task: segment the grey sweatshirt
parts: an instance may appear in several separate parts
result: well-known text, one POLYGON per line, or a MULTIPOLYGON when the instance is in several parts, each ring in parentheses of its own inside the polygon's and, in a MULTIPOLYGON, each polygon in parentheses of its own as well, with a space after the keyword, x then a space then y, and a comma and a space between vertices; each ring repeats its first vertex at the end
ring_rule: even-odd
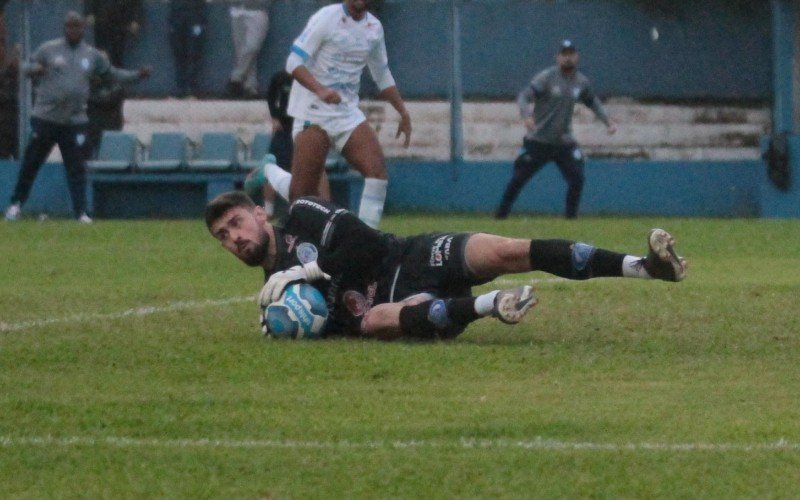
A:
POLYGON ((536 127, 525 135, 526 139, 553 145, 574 144, 576 141, 572 134, 572 123, 573 109, 576 102, 581 102, 591 109, 597 117, 608 127, 609 121, 601 102, 594 94, 589 79, 576 69, 569 77, 565 77, 558 66, 552 66, 538 73, 527 87, 518 95, 517 101, 522 119, 533 116, 536 127), (532 112, 530 105, 533 101, 534 105, 532 112))
POLYGON ((32 116, 63 125, 84 124, 88 122, 86 111, 90 90, 90 83, 92 75, 105 75, 109 73, 115 80, 125 83, 139 80, 139 72, 114 68, 102 52, 83 42, 73 47, 68 44, 64 38, 44 42, 33 54, 29 63, 23 66, 23 70, 28 74, 40 67, 44 68, 44 73, 36 77, 35 100, 32 116))

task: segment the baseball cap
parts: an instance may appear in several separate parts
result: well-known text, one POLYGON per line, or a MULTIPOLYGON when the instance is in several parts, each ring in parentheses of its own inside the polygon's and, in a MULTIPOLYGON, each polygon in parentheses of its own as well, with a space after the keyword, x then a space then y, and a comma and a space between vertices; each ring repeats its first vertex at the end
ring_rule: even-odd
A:
POLYGON ((577 51, 577 47, 575 45, 571 40, 567 39, 566 39, 561 42, 561 43, 559 47, 559 52, 577 51))

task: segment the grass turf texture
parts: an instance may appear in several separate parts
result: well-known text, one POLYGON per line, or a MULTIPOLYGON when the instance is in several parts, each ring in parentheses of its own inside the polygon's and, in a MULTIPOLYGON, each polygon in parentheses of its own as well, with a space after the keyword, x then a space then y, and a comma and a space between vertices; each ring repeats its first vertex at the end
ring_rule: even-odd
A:
POLYGON ((800 221, 584 218, 577 221, 520 217, 497 223, 485 217, 414 216, 386 217, 383 228, 403 234, 434 230, 489 231, 514 236, 580 239, 606 248, 642 254, 648 229, 660 225, 673 232, 690 264, 690 277, 681 284, 608 279, 583 282, 550 281, 541 272, 502 278, 502 288, 536 278, 540 304, 522 324, 512 327, 493 320, 478 321, 454 342, 437 344, 382 343, 369 341, 273 342, 260 338, 254 297, 260 285, 260 272, 242 267, 208 236, 202 222, 101 222, 86 227, 67 221, 0 223, 0 459, 0 496, 370 497, 739 496, 795 497, 800 479, 800 351, 797 297, 800 286, 800 221))

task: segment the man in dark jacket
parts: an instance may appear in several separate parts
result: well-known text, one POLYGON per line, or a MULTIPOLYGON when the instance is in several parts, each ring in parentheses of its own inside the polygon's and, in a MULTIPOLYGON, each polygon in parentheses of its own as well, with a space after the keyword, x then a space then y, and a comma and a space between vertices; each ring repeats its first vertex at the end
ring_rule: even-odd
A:
POLYGON ((201 71, 207 23, 207 9, 205 0, 171 0, 168 18, 170 41, 175 63, 176 90, 174 94, 177 97, 185 97, 196 94, 201 71))

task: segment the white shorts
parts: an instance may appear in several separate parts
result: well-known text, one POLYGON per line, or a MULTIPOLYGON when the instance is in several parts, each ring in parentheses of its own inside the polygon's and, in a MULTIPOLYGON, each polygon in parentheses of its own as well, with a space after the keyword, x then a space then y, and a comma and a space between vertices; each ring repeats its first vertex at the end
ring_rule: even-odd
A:
POLYGON ((355 108, 354 110, 345 115, 331 117, 327 116, 323 117, 308 117, 304 120, 295 118, 292 133, 294 139, 299 132, 312 125, 316 125, 323 129, 327 134, 333 146, 338 153, 341 153, 355 128, 365 121, 366 117, 359 108, 355 108))

